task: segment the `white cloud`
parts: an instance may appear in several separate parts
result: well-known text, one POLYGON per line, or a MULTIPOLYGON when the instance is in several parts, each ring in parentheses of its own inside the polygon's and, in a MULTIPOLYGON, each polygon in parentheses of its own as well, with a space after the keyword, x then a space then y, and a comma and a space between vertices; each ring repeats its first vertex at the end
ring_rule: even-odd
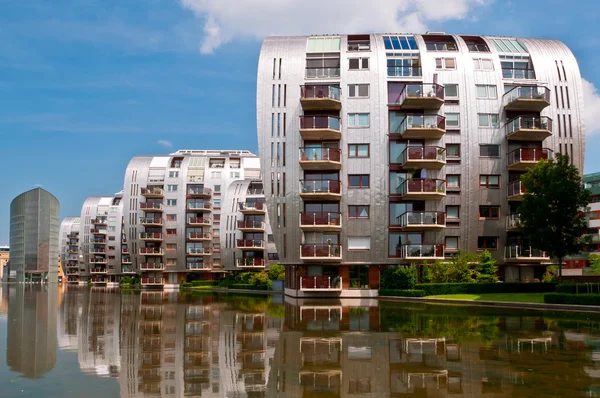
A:
POLYGON ((584 112, 587 135, 597 134, 600 133, 600 93, 594 84, 582 78, 583 89, 584 105, 584 112))
POLYGON ((373 0, 369 1, 361 0, 234 0, 179 0, 183 7, 191 10, 204 21, 204 36, 199 48, 202 53, 210 53, 221 45, 236 39, 254 39, 259 40, 270 35, 290 35, 363 32, 425 32, 428 22, 467 18, 473 7, 488 4, 492 0, 373 0))
POLYGON ((166 140, 158 140, 157 143, 165 148, 172 148, 173 146, 173 145, 170 141, 166 140))

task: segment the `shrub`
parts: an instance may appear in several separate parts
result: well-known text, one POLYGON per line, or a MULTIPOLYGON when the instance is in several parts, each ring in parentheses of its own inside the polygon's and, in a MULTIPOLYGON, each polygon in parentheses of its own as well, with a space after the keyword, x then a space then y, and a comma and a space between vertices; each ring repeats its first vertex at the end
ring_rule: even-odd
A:
POLYGON ((180 283, 180 288, 185 288, 190 287, 193 285, 189 282, 184 281, 180 283))
POLYGON ((251 284, 258 287, 264 288, 264 290, 271 290, 272 288, 272 281, 269 277, 269 275, 265 272, 255 272, 250 280, 250 284, 251 284))
POLYGON ((206 280, 195 280, 190 283, 192 287, 216 287, 220 284, 219 283, 218 281, 206 280))
POLYGON ((417 277, 416 270, 415 268, 394 267, 386 269, 381 273, 381 289, 400 289, 404 290, 411 289, 415 286, 417 277))
POLYGON ((488 250, 484 250, 479 257, 479 262, 476 268, 476 278, 478 282, 483 283, 489 283, 496 282, 498 279, 496 274, 497 270, 496 263, 491 254, 488 250))
POLYGON ((414 289, 406 289, 402 290, 398 289, 383 289, 379 291, 379 296, 387 296, 410 297, 424 297, 426 294, 424 290, 414 289))
POLYGON ((263 286, 250 284, 231 284, 229 288, 234 289, 238 289, 257 290, 269 290, 267 286, 263 286))
POLYGON ((120 280, 120 285, 130 285, 134 283, 134 279, 128 276, 122 276, 120 280))
POLYGON ((544 302, 554 304, 563 304, 586 305, 600 305, 600 294, 575 294, 555 293, 544 295, 544 302))
POLYGON ((457 283, 435 284, 416 284, 415 289, 426 291, 426 296, 433 295, 470 294, 495 293, 543 293, 554 292, 556 284, 552 283, 517 283, 457 283))
POLYGON ((565 284, 560 284, 556 286, 556 293, 575 294, 590 294, 595 293, 600 294, 600 283, 567 283, 565 284))
POLYGON ((267 270, 270 279, 273 280, 283 280, 285 276, 285 270, 283 265, 281 264, 276 264, 272 266, 267 270))

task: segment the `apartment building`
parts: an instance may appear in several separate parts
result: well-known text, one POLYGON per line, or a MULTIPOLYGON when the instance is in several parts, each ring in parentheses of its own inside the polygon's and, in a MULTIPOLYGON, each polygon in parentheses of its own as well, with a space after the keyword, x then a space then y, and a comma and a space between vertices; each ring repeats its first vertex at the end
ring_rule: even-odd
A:
POLYGON ((140 156, 132 158, 126 170, 123 195, 124 209, 124 230, 132 262, 132 269, 142 274, 142 285, 148 287, 176 287, 183 281, 218 278, 228 271, 265 269, 269 263, 277 261, 277 254, 266 212, 259 160, 257 156, 245 150, 181 150, 166 156, 140 156))
POLYGON ((127 252, 123 253, 124 238, 122 235, 123 211, 122 198, 120 193, 113 196, 93 196, 86 199, 83 204, 80 219, 80 255, 78 281, 84 283, 90 282, 94 285, 117 286, 122 275, 135 274, 131 269, 128 262, 129 256, 127 252))
POLYGON ((64 274, 63 282, 65 281, 69 283, 79 283, 79 243, 80 221, 80 216, 69 216, 64 218, 60 225, 59 234, 59 244, 60 260, 64 274))
POLYGON ((314 296, 358 297, 376 295, 381 268, 394 264, 411 264, 444 259, 460 251, 491 250, 505 281, 530 280, 541 276, 550 257, 530 245, 518 230, 519 205, 524 193, 519 177, 539 160, 551 158, 554 153, 568 154, 581 171, 583 167, 585 138, 581 78, 575 57, 563 43, 551 40, 456 35, 434 32, 422 35, 391 34, 294 37, 270 37, 264 41, 259 60, 257 86, 257 129, 267 204, 281 261, 286 267, 286 294, 299 297, 314 296))
POLYGON ((5 282, 5 278, 4 273, 8 271, 8 267, 7 267, 10 257, 10 247, 8 246, 0 246, 0 280, 5 282))

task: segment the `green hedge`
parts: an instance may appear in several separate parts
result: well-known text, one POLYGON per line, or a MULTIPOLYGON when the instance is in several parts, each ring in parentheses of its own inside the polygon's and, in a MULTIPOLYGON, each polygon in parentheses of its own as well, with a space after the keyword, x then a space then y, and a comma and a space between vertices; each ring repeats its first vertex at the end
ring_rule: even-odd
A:
POLYGON ((574 294, 587 294, 596 293, 596 294, 600 293, 600 283, 567 283, 563 284, 557 285, 556 290, 557 293, 574 294))
POLYGON ((218 287, 219 283, 218 281, 208 280, 196 280, 191 282, 191 286, 196 287, 218 287))
POLYGON ((232 284, 228 286, 231 289, 238 289, 257 290, 270 290, 268 286, 263 285, 243 284, 232 284))
POLYGON ((411 297, 422 297, 426 295, 425 290, 411 289, 407 289, 403 290, 399 289, 382 289, 378 292, 380 296, 388 296, 411 297))
POLYGON ((555 293, 544 295, 544 302, 552 304, 564 304, 587 305, 600 305, 600 294, 573 294, 555 293))
POLYGON ((495 293, 547 293, 555 291, 556 283, 511 283, 443 283, 421 284, 416 284, 415 289, 425 291, 426 296, 433 295, 470 294, 495 293))

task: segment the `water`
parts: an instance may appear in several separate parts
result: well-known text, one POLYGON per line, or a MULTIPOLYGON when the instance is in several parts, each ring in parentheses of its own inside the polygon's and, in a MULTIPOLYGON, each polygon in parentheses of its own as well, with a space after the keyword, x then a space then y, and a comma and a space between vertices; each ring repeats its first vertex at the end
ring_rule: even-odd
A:
POLYGON ((101 289, 0 285, 0 353, 5 353, 5 359, 0 361, 0 397, 181 397, 185 396, 244 397, 557 397, 600 396, 600 316, 577 313, 558 313, 486 308, 352 300, 337 301, 307 300, 300 302, 277 296, 250 296, 215 294, 182 295, 178 293, 109 291, 101 289))

